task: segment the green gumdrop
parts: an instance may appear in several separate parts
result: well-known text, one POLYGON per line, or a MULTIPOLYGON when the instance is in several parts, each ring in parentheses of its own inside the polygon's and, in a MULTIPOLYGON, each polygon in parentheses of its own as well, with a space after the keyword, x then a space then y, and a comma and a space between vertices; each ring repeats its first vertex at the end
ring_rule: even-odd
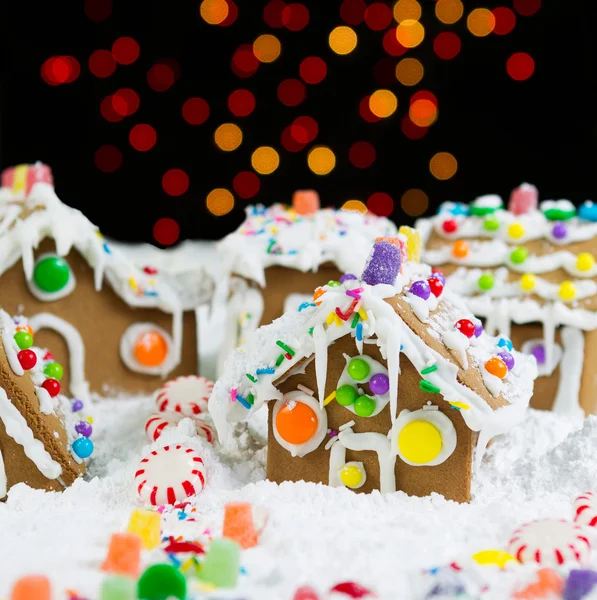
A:
POLYGON ((510 258, 512 263, 517 264, 521 264, 527 259, 528 255, 528 251, 525 247, 521 246, 512 251, 510 258))
POLYGON ((186 596, 186 580, 183 574, 177 569, 171 565, 167 564, 155 564, 150 567, 143 573, 138 582, 137 587, 137 592, 139 600, 168 600, 171 598, 176 598, 180 600, 185 600, 186 596))
POLYGON ((486 231, 495 231, 499 229, 500 225, 500 224, 499 220, 495 217, 487 217, 483 222, 483 226, 486 231))
POLYGON ((232 588, 236 587, 240 565, 240 546, 235 542, 228 539, 215 539, 212 542, 198 574, 199 579, 207 583, 209 583, 221 588, 232 588))
POLYGON ((544 215, 548 220, 553 221, 563 221, 568 220, 575 216, 576 212, 575 210, 565 210, 558 208, 552 208, 544 211, 544 215))
POLYGON ((70 276, 70 270, 68 265, 65 260, 59 257, 50 256, 43 259, 36 264, 33 275, 36 285, 43 291, 49 293, 54 293, 63 289, 68 283, 70 276))
POLYGON ((53 378, 59 381, 63 376, 64 370, 61 364, 56 362, 54 362, 46 365, 44 369, 44 374, 48 376, 49 378, 53 378))
POLYGON ((372 415, 376 407, 376 403, 374 399, 368 396, 364 395, 358 398, 355 403, 354 407, 355 413, 359 416, 364 417, 368 417, 372 415))
POLYGON ((100 600, 136 600, 137 596, 137 585, 135 581, 126 577, 121 576, 107 577, 102 583, 100 595, 100 600))
POLYGON ((494 284, 494 277, 490 274, 484 274, 479 277, 478 285, 481 290, 487 291, 493 288, 494 284))
POLYGON ((349 384, 345 384, 338 388, 336 392, 336 399, 338 403, 343 406, 348 406, 354 403, 358 396, 357 391, 353 386, 349 384))
POLYGON ((365 360, 361 359, 354 359, 349 362, 348 368, 348 373, 353 380, 360 381, 364 379, 368 376, 370 370, 370 366, 365 360))
POLYGON ((21 350, 30 348, 33 344, 33 338, 28 332, 24 331, 19 331, 14 335, 14 339, 18 346, 21 350))

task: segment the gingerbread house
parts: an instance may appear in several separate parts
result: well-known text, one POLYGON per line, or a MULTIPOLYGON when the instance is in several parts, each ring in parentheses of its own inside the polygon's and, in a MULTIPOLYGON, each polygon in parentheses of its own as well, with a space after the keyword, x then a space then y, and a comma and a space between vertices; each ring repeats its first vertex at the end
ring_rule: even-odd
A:
POLYGON ((313 191, 299 191, 294 194, 292 205, 276 204, 267 208, 261 205, 247 207, 245 220, 238 229, 223 239, 217 246, 223 271, 229 278, 230 289, 225 337, 220 356, 219 373, 230 351, 244 343, 259 325, 269 323, 290 309, 296 309, 312 292, 317 286, 338 279, 342 273, 361 273, 372 244, 377 237, 396 234, 396 227, 391 221, 368 212, 330 208, 320 209, 318 194, 313 191))
POLYGON ((90 439, 92 427, 89 421, 81 418, 85 415, 85 408, 80 401, 72 402, 62 392, 60 382, 63 370, 50 353, 34 346, 30 327, 22 317, 14 319, 0 309, 0 500, 5 498, 8 491, 14 484, 23 482, 34 488, 57 491, 63 490, 85 472, 85 460, 93 452, 93 444, 90 439))
POLYGON ((425 261, 445 272, 452 290, 462 295, 471 311, 484 320, 486 330, 510 338, 516 347, 536 356, 539 372, 531 405, 536 408, 551 409, 561 414, 577 415, 597 413, 597 379, 594 375, 594 363, 597 356, 597 266, 594 258, 597 254, 597 206, 587 201, 577 210, 569 200, 549 200, 539 203, 537 188, 524 184, 512 192, 507 208, 498 195, 481 196, 469 205, 449 202, 442 204, 437 215, 417 221, 416 227, 423 237, 425 261))
POLYGON ((479 466, 486 445, 495 436, 505 432, 522 419, 532 393, 536 369, 535 358, 498 346, 498 340, 484 333, 481 323, 444 287, 442 275, 433 275, 430 268, 416 261, 416 232, 406 229, 413 244, 407 254, 408 239, 402 236, 376 241, 361 279, 351 276, 318 288, 309 301, 277 320, 257 330, 246 345, 234 353, 222 378, 216 384, 208 405, 222 442, 230 435, 230 423, 250 418, 264 403, 269 401, 268 478, 274 482, 306 480, 367 492, 378 489, 385 493, 400 490, 419 497, 436 492, 461 503, 470 500, 473 465, 479 466))
POLYGON ((39 344, 50 346, 65 369, 65 380, 76 397, 83 398, 91 391, 101 394, 123 391, 132 392, 152 391, 159 386, 163 377, 198 372, 198 359, 195 308, 209 299, 212 281, 207 277, 182 280, 148 267, 143 269, 136 266, 119 251, 110 247, 97 228, 81 212, 62 203, 55 193, 49 168, 38 163, 34 165, 23 165, 4 171, 0 193, 0 305, 12 314, 28 313, 39 344))

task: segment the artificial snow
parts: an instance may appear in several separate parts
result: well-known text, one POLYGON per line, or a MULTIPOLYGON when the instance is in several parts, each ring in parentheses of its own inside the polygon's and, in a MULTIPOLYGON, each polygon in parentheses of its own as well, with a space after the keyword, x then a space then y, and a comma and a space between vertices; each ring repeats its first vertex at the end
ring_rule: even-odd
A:
MULTIPOLYGON (((103 575, 99 569, 112 533, 125 530, 132 509, 138 506, 133 485, 134 473, 141 458, 154 448, 174 442, 187 443, 203 456, 207 473, 206 488, 193 503, 195 521, 181 520, 176 510, 165 518, 165 534, 206 541, 221 534, 224 504, 235 499, 266 509, 268 518, 258 546, 242 553, 242 572, 237 589, 190 593, 192 598, 228 598, 252 600, 290 600, 298 585, 309 584, 322 593, 339 581, 354 580, 374 590, 380 599, 403 600, 425 598, 425 577, 421 570, 456 562, 466 567, 472 579, 490 587, 481 598, 494 599, 508 598, 513 585, 532 580, 531 569, 519 566, 503 571, 489 567, 469 566, 472 553, 489 548, 505 549, 511 533, 524 522, 543 517, 571 519, 574 498, 585 491, 597 491, 597 417, 574 421, 550 413, 529 410, 523 422, 491 445, 475 481, 476 491, 472 503, 460 505, 437 495, 425 498, 408 497, 403 493, 363 495, 343 489, 305 483, 276 484, 265 481, 264 411, 260 411, 249 424, 236 425, 234 449, 213 448, 202 439, 192 436, 191 421, 183 420, 177 429, 167 430, 155 444, 147 443, 143 426, 153 407, 151 398, 125 398, 100 402, 95 406, 94 441, 97 447, 85 478, 62 493, 45 493, 20 484, 11 489, 6 503, 0 503, 0 597, 9 595, 12 583, 20 576, 33 573, 49 575, 57 598, 65 598, 65 590, 75 590, 80 598, 97 599, 103 575)), ((143 554, 144 565, 169 560, 160 549, 143 554)), ((597 567, 597 551, 592 566, 597 567)))

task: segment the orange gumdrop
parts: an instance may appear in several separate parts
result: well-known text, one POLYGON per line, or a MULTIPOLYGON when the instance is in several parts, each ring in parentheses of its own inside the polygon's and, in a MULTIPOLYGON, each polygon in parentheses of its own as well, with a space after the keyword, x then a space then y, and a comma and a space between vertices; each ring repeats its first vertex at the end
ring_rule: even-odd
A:
POLYGON ((17 332, 24 331, 28 333, 29 333, 33 338, 34 334, 33 330, 30 325, 25 325, 23 326, 18 326, 16 329, 17 332))
POLYGON ((50 582, 47 577, 39 575, 32 575, 23 577, 16 582, 13 587, 11 596, 11 600, 51 600, 51 589, 50 582))
POLYGON ((115 573, 121 575, 125 575, 133 577, 137 577, 139 573, 142 541, 138 535, 130 533, 117 533, 112 534, 107 555, 101 568, 105 572, 115 573))
POLYGON ((310 440, 317 431, 318 423, 318 418, 313 409, 303 402, 290 401, 279 410, 276 419, 276 429, 278 433, 284 440, 290 444, 302 444, 310 440))
POLYGON ((236 541, 242 549, 246 549, 256 546, 258 542, 258 536, 254 525, 251 504, 246 502, 230 502, 225 505, 224 523, 222 537, 236 541))
POLYGON ((507 367, 504 361, 500 358, 496 357, 493 357, 485 363, 485 368, 487 372, 501 379, 503 379, 507 373, 507 367))
POLYGON ((148 330, 139 335, 135 343, 134 354, 137 361, 141 364, 148 367, 153 367, 161 365, 165 360, 169 350, 167 341, 162 334, 154 330, 148 330))
POLYGON ((298 190, 293 194, 292 203, 294 211, 298 214, 307 215, 316 213, 320 207, 320 202, 318 193, 314 190, 298 190))
POLYGON ((538 581, 530 584, 521 590, 513 594, 514 600, 544 600, 548 598, 560 597, 563 591, 564 587, 563 579, 553 570, 544 568, 537 571, 538 581))
MULTIPOLYGON (((313 297, 314 301, 315 301, 322 296, 325 292, 326 291, 322 288, 317 288, 314 293, 313 297)), ((319 301, 321 302, 316 302, 314 303, 318 306, 323 302, 319 301)))
POLYGON ((452 252, 453 256, 457 258, 464 258, 468 255, 469 251, 469 247, 468 243, 464 240, 458 240, 453 243, 452 252))

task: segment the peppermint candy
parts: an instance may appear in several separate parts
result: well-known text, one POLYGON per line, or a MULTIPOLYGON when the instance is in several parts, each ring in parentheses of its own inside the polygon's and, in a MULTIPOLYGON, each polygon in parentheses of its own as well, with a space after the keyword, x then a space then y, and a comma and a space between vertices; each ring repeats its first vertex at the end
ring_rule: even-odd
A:
POLYGON ((160 388, 156 394, 156 404, 159 411, 163 413, 167 411, 181 413, 185 416, 194 417, 207 411, 207 403, 211 394, 214 385, 213 382, 203 377, 191 375, 189 376, 182 376, 169 381, 160 388))
POLYGON ((580 525, 590 526, 593 527, 597 526, 597 497, 592 492, 588 492, 576 498, 574 505, 575 516, 574 521, 580 525))
POLYGON ((569 562, 587 563, 590 556, 591 545, 582 528, 575 524, 564 520, 544 519, 530 522, 524 525, 515 532, 509 543, 509 551, 520 563, 530 563, 534 562, 546 566, 557 566, 569 562))
MULTIPOLYGON (((150 442, 154 442, 158 440, 165 428, 171 425, 176 426, 185 416, 180 413, 165 412, 161 413, 155 413, 150 416, 145 425, 145 429, 147 437, 150 442)), ((209 423, 202 419, 193 419, 197 435, 205 439, 211 444, 216 438, 216 433, 214 429, 209 423)))
POLYGON ((139 498, 143 503, 155 506, 165 504, 175 504, 199 493, 203 490, 205 482, 205 470, 202 458, 192 449, 179 445, 174 445, 163 447, 151 453, 140 461, 139 467, 135 475, 135 484, 139 498))

